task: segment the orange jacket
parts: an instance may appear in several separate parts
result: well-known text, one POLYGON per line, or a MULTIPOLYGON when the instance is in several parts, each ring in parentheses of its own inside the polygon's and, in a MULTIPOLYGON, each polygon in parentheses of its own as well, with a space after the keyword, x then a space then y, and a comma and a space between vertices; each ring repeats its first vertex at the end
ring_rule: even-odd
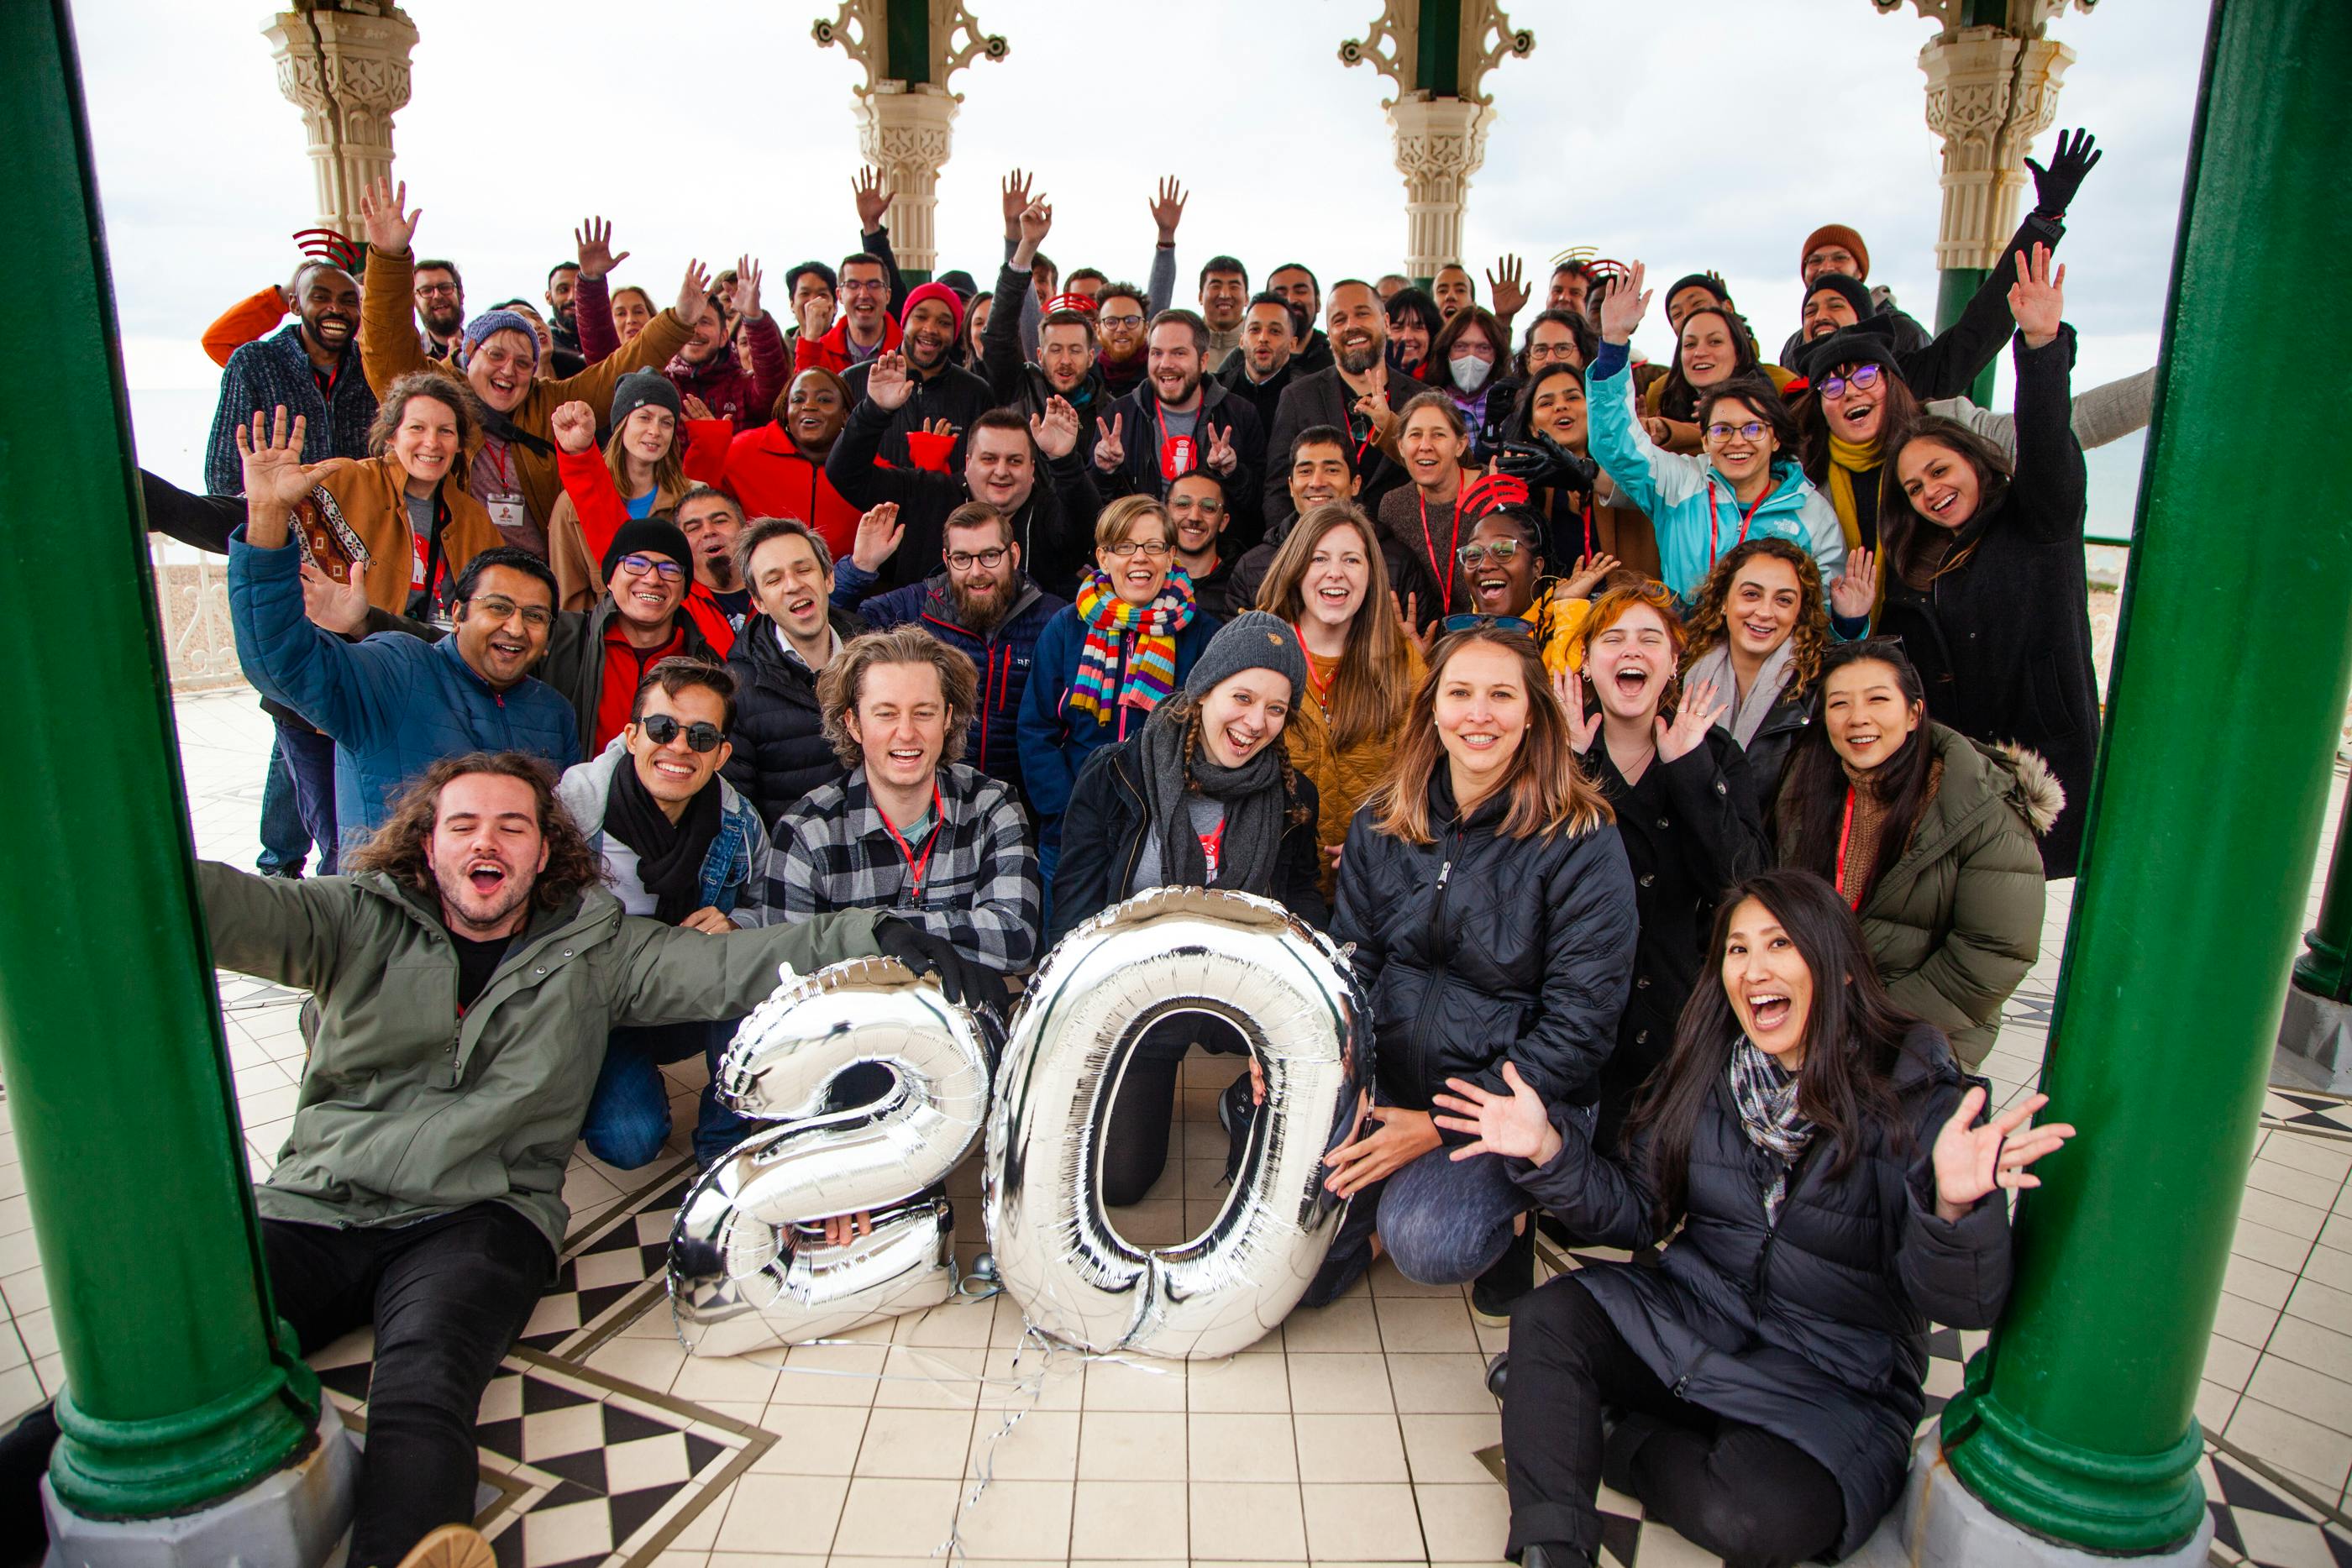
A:
MULTIPOLYGON (((388 454, 362 460, 332 459, 318 465, 319 482, 296 509, 290 524, 305 559, 348 581, 342 562, 359 569, 369 604, 394 614, 406 614, 411 592, 416 545, 405 502, 406 474, 388 454)), ((437 499, 447 507, 448 518, 443 528, 437 576, 452 581, 476 554, 503 543, 483 506, 458 483, 445 479, 437 499)))
POLYGON ((234 304, 205 329, 201 340, 204 350, 215 363, 225 369, 236 350, 269 333, 287 314, 287 307, 279 286, 273 284, 234 304))

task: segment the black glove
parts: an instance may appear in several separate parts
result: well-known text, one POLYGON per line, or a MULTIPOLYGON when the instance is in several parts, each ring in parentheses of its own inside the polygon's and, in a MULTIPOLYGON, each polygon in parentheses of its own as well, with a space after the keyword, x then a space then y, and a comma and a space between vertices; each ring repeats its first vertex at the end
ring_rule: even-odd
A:
POLYGON ((1499 472, 1521 480, 1531 488, 1564 488, 1580 492, 1591 490, 1600 472, 1597 462, 1563 446, 1557 440, 1541 432, 1535 432, 1528 442, 1508 441, 1499 446, 1496 461, 1499 472))
POLYGON ((2054 220, 2063 217, 2086 175, 2101 156, 2089 131, 2079 130, 2070 133, 2062 131, 2049 168, 2029 158, 2025 161, 2035 183, 2037 197, 2034 210, 2037 215, 2054 220))
POLYGON ((898 917, 886 916, 876 920, 873 936, 879 954, 898 960, 919 976, 933 976, 950 1002, 972 1008, 1003 1006, 1004 984, 996 972, 964 956, 951 943, 898 917))

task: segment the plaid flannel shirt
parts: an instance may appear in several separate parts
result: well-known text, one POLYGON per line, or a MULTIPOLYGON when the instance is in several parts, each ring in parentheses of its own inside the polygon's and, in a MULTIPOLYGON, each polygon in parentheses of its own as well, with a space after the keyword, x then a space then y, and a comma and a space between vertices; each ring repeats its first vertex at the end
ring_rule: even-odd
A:
POLYGON ((908 858, 875 803, 862 766, 839 781, 812 790, 777 821, 766 866, 769 924, 791 924, 818 914, 862 907, 885 909, 950 942, 969 958, 1005 975, 1024 972, 1034 963, 1041 923, 1042 888, 1024 813, 1008 786, 966 764, 939 769, 940 814, 927 848, 913 846, 924 867, 919 896, 915 894, 908 858))

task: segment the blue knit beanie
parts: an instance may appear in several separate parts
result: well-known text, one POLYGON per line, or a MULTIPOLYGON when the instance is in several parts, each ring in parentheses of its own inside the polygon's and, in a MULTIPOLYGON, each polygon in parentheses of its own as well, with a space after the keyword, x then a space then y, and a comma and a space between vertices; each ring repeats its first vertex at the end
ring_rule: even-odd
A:
POLYGON ((501 331, 520 332, 530 345, 534 366, 539 357, 539 340, 528 319, 511 309, 491 309, 477 317, 464 328, 463 341, 468 353, 476 350, 488 337, 501 331))

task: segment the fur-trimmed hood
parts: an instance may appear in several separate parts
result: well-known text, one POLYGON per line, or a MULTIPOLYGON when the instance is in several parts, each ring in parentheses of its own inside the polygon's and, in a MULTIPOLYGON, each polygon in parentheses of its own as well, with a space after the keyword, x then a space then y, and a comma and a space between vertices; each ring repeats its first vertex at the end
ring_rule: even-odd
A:
POLYGON ((2065 789, 2042 754, 2013 741, 1993 744, 1990 751, 2009 763, 2014 779, 2005 795, 2037 837, 2047 835, 2068 802, 2065 789))

